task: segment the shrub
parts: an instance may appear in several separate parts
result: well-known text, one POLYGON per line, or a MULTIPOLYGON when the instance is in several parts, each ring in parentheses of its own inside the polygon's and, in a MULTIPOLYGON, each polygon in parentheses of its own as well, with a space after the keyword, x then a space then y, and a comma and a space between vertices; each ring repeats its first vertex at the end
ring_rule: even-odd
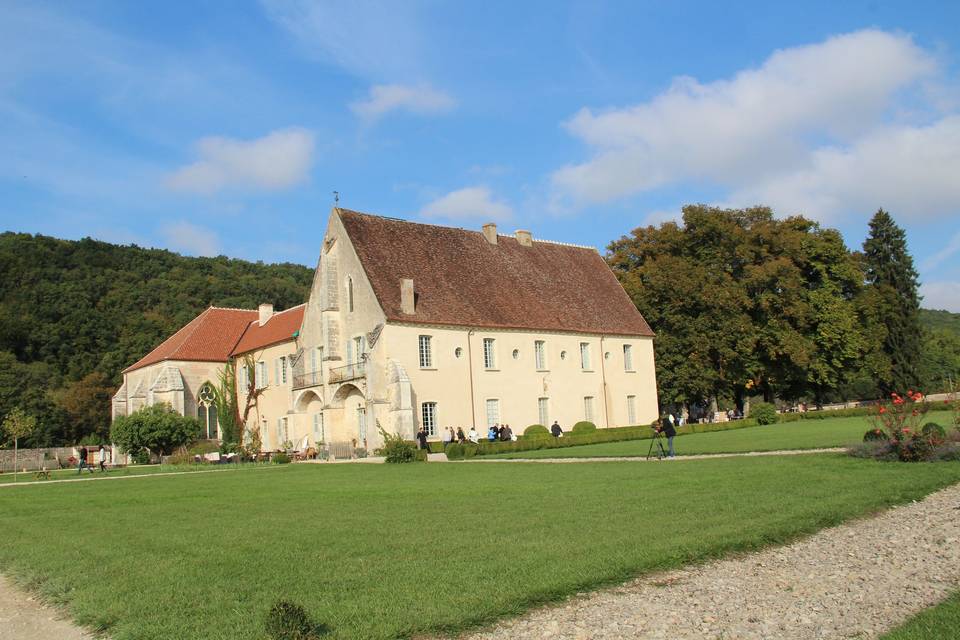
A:
POLYGON ((468 459, 472 458, 476 456, 478 452, 478 446, 471 444, 463 445, 464 453, 464 458, 468 459))
POLYGON ((363 447, 358 447, 354 449, 354 453, 355 457, 359 459, 366 458, 368 455, 367 449, 363 447))
POLYGON ((169 455, 178 448, 198 440, 201 434, 200 422, 195 418, 181 416, 168 403, 159 403, 141 409, 127 416, 118 417, 113 423, 111 429, 111 440, 119 446, 122 451, 132 454, 145 448, 159 455, 169 455))
POLYGON ((202 440, 191 445, 187 450, 191 455, 202 455, 220 451, 219 445, 216 441, 202 440))
POLYGON ((291 458, 288 454, 284 452, 274 454, 271 458, 271 462, 275 464, 287 464, 291 462, 291 458))
POLYGON ((591 432, 595 432, 597 428, 595 424, 589 421, 580 421, 575 424, 572 429, 572 433, 577 434, 586 434, 591 432))
POLYGON ((141 449, 130 453, 132 461, 136 464, 150 464, 150 452, 146 449, 141 449))
POLYGON ((774 405, 764 402, 760 402, 751 406, 750 411, 750 416, 756 420, 757 424, 762 425, 767 425, 777 423, 777 414, 774 405))
POLYGON ((421 449, 415 449, 415 461, 420 462, 424 462, 428 461, 428 454, 427 450, 421 449))
POLYGON ((313 640, 323 635, 328 631, 325 625, 319 625, 312 621, 307 613, 301 606, 281 599, 267 613, 265 624, 267 635, 274 640, 313 640))
POLYGON ((458 459, 463 459, 465 454, 464 447, 465 446, 458 443, 454 443, 449 445, 446 449, 447 458, 451 460, 458 459))
POLYGON ((375 455, 384 456, 386 463, 413 463, 416 459, 416 453, 417 449, 413 443, 405 441, 401 435, 397 434, 390 434, 381 428, 380 432, 384 442, 383 446, 375 451, 375 455))
POLYGON ((534 424, 529 426, 525 429, 523 434, 525 438, 533 438, 550 437, 551 435, 549 430, 544 425, 534 424))
POLYGON ((168 461, 171 465, 188 465, 193 464, 196 462, 194 454, 182 449, 171 456, 168 461))
POLYGON ((873 428, 866 431, 863 438, 863 442, 880 441, 886 440, 887 436, 882 429, 877 428, 873 428))
POLYGON ((922 428, 921 434, 935 443, 943 443, 946 439, 946 430, 939 424, 932 422, 927 422, 922 428))

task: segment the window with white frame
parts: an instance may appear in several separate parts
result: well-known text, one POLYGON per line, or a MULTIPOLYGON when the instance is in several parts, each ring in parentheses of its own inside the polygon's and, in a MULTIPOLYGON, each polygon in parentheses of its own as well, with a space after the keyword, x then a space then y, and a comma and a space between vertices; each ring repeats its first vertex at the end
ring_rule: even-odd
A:
POLYGON ((635 395, 628 395, 626 399, 627 401, 627 414, 628 424, 633 425, 636 423, 635 395))
POLYGON ((549 425, 549 402, 548 398, 542 397, 538 399, 538 412, 539 424, 546 426, 549 425))
POLYGON ((315 445, 325 441, 325 429, 323 413, 320 412, 313 414, 312 419, 313 434, 315 445))
POLYGON ((500 423, 500 401, 497 399, 486 399, 486 409, 487 427, 489 428, 500 423))
POLYGON ((357 412, 358 434, 360 442, 364 447, 367 436, 366 429, 366 412, 365 408, 362 404, 357 406, 357 412))
POLYGON ((625 371, 634 371, 633 363, 632 350, 632 345, 624 344, 623 347, 624 365, 625 371))
POLYGON ((432 368, 433 364, 432 359, 431 336, 425 335, 419 335, 419 364, 420 368, 432 368))
POLYGON ((547 368, 546 352, 545 341, 538 340, 534 342, 535 364, 537 370, 546 370, 547 368))
POLYGON ((255 379, 255 384, 257 389, 262 389, 266 387, 268 383, 268 371, 265 361, 258 361, 256 364, 255 379))
POLYGON ((594 402, 594 398, 592 396, 584 397, 584 420, 593 422, 594 417, 594 410, 593 406, 594 402))
POLYGON ((288 439, 287 422, 287 417, 282 417, 277 419, 277 431, 276 435, 277 439, 275 446, 278 449, 282 448, 288 439))
POLYGON ((484 365, 485 369, 495 369, 496 365, 495 350, 495 340, 492 338, 483 338, 483 351, 484 365))
POLYGON ((583 370, 591 370, 590 349, 590 344, 585 342, 581 342, 580 344, 581 366, 583 370))
POLYGON ((243 394, 248 394, 250 381, 248 368, 245 365, 240 367, 239 372, 239 391, 243 394))
POLYGON ((429 437, 436 436, 437 414, 437 402, 423 402, 421 405, 421 424, 429 437))

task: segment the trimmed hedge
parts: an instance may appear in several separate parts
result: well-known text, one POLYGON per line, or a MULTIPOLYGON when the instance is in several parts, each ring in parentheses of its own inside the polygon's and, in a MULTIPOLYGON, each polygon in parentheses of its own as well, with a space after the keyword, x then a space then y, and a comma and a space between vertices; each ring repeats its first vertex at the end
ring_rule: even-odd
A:
POLYGON ((550 431, 544 425, 534 424, 529 426, 524 430, 523 435, 526 438, 531 438, 550 437, 551 435, 550 431))
POLYGON ((575 424, 572 429, 572 432, 578 434, 588 433, 597 431, 597 428, 595 424, 589 421, 580 421, 575 424))
POLYGON ((465 455, 464 450, 464 446, 458 443, 449 444, 446 448, 446 453, 448 460, 463 459, 465 455))
POLYGON ((778 422, 778 415, 775 406, 769 403, 761 402, 753 405, 750 409, 750 416, 756 420, 758 424, 763 425, 773 424, 778 422))

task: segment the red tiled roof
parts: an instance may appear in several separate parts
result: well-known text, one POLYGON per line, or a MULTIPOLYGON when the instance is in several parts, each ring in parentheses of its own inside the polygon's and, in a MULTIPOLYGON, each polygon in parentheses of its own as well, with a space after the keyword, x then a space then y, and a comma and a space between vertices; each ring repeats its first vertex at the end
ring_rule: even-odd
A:
POLYGON ((124 373, 166 360, 227 362, 232 350, 251 321, 258 317, 258 312, 253 310, 230 309, 211 307, 203 312, 136 363, 125 369, 124 373))
POLYGON ((294 333, 301 328, 306 304, 302 304, 287 310, 275 313, 262 327, 256 318, 248 324, 248 327, 232 351, 231 355, 236 355, 265 347, 292 339, 294 333))
POLYGON ((383 309, 389 321, 495 328, 527 329, 623 335, 653 336, 652 331, 601 256, 594 249, 534 240, 533 246, 522 246, 514 237, 498 236, 498 245, 490 245, 481 232, 403 221, 341 209, 337 210, 383 309), (406 277, 414 280, 416 313, 408 316, 401 311, 401 282, 406 277))

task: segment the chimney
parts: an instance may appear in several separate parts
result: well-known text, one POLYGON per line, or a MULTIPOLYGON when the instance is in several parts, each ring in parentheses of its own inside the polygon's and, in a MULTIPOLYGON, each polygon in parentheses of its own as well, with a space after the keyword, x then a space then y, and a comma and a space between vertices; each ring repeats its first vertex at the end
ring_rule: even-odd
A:
POLYGON ((415 314, 415 301, 414 284, 412 279, 401 279, 401 310, 403 314, 410 315, 415 314))
POLYGON ((482 226, 482 231, 485 238, 490 244, 495 245, 497 244, 497 228, 495 223, 487 223, 482 226))
POLYGON ((268 303, 263 303, 265 304, 260 304, 258 309, 259 313, 259 325, 262 326, 271 318, 274 313, 273 305, 268 303))
POLYGON ((530 231, 522 230, 516 230, 515 235, 518 242, 521 246, 532 247, 533 242, 532 235, 530 231))

